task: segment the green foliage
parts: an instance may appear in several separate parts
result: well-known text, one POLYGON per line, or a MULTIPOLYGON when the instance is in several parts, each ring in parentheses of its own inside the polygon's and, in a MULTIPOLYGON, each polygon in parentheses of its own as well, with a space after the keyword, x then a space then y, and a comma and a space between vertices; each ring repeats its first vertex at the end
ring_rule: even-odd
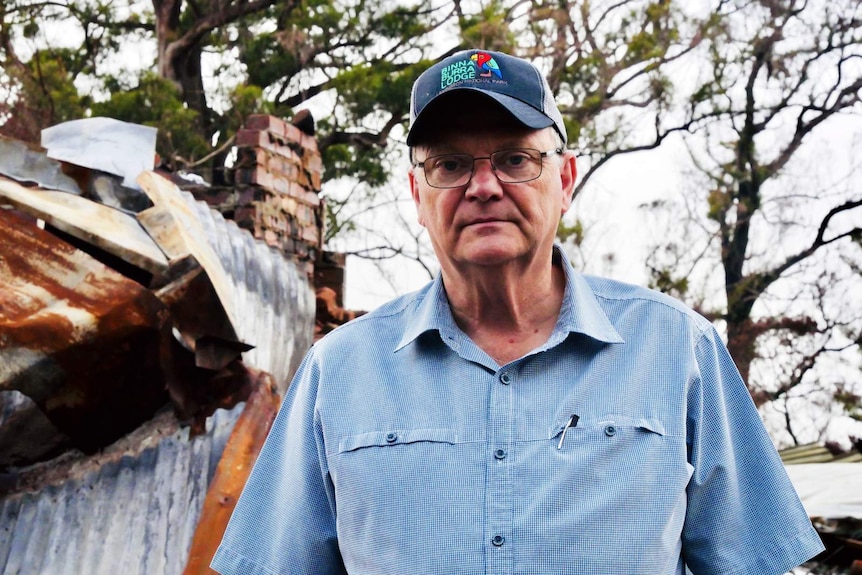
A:
POLYGON ((386 90, 388 76, 391 71, 391 66, 384 64, 375 65, 361 64, 348 70, 342 71, 334 80, 332 85, 344 102, 348 111, 355 117, 363 117, 373 112, 377 107, 378 96, 386 90))
POLYGON ((53 124, 81 117, 87 103, 88 98, 79 94, 74 84, 74 78, 67 68, 71 58, 71 50, 57 50, 52 52, 44 51, 37 53, 29 63, 30 77, 25 84, 28 95, 28 100, 34 103, 42 110, 50 110, 50 120, 53 124))
POLYGON ((388 173, 382 161, 384 151, 378 147, 354 146, 347 143, 340 143, 327 146, 322 150, 323 163, 326 167, 325 176, 325 181, 346 177, 355 178, 371 188, 381 186, 388 182, 388 173))
POLYGON ((352 220, 343 218, 341 214, 346 205, 351 202, 350 198, 343 200, 336 200, 332 198, 328 198, 324 204, 325 236, 324 240, 328 241, 340 235, 348 234, 357 230, 356 223, 352 220))
POLYGON ((495 0, 490 2, 478 13, 461 19, 459 23, 463 45, 488 50, 511 52, 516 44, 516 38, 510 26, 511 22, 507 19, 507 11, 500 1, 495 0))
POLYGON ((429 29, 427 14, 421 7, 376 0, 340 1, 316 0, 284 5, 267 13, 277 22, 276 29, 262 32, 239 31, 239 39, 235 44, 247 70, 249 84, 260 86, 268 96, 270 112, 284 117, 291 115, 293 108, 319 89, 335 96, 336 107, 332 118, 318 118, 316 130, 325 164, 324 176, 326 180, 352 176, 369 185, 377 186, 386 182, 389 170, 381 163, 388 144, 388 131, 407 117, 411 84, 420 71, 412 61, 401 61, 390 54, 381 58, 379 45, 422 47, 420 36, 429 29), (302 92, 310 83, 313 87, 307 94, 302 92), (384 125, 386 131, 377 135, 384 125))
POLYGON ((576 120, 569 117, 564 117, 564 121, 567 137, 567 142, 577 142, 581 139, 582 131, 582 126, 580 122, 576 120))
POLYGON ((40 29, 38 23, 34 21, 29 21, 24 24, 22 28, 22 36, 30 39, 35 38, 38 33, 40 29))
POLYGON ((688 294, 690 286, 688 277, 675 277, 673 268, 665 268, 659 269, 651 268, 648 286, 651 288, 673 296, 679 299, 683 298, 688 294))
POLYGON ((707 217, 712 220, 718 222, 724 222, 724 216, 731 204, 731 197, 726 191, 720 190, 713 190, 709 192, 707 200, 708 204, 708 208, 707 217))
POLYGON ((330 85, 337 91, 347 111, 353 118, 358 119, 368 116, 378 111, 385 111, 406 113, 409 104, 410 92, 416 71, 413 67, 400 71, 391 62, 381 62, 371 65, 358 65, 339 73, 330 85))
POLYGON ((581 245, 585 236, 585 231, 583 223, 580 219, 576 219, 573 224, 566 224, 564 220, 559 221, 556 237, 562 242, 565 243, 569 242, 577 246, 581 245))
POLYGON ((90 97, 79 93, 74 83, 75 76, 69 69, 70 51, 65 49, 37 51, 28 62, 5 66, 4 73, 0 77, 4 83, 3 91, 8 94, 15 94, 14 102, 0 104, 0 111, 7 120, 3 128, 7 134, 32 142, 39 142, 41 129, 61 122, 84 117, 90 97))
POLYGON ((421 4, 414 8, 396 9, 382 15, 376 23, 375 28, 382 36, 392 38, 402 38, 407 39, 420 37, 428 31, 430 27, 420 18, 419 8, 421 4))
POLYGON ((230 132, 235 132, 240 129, 245 119, 252 114, 259 114, 263 113, 277 115, 287 115, 285 114, 278 114, 271 103, 264 98, 262 88, 256 85, 251 84, 249 85, 240 85, 234 88, 230 99, 231 105, 229 113, 227 128, 230 132))
MULTIPOLYGON (((321 143, 327 179, 354 176, 372 186, 387 182, 388 168, 383 160, 398 126, 406 124, 411 83, 433 58, 466 45, 520 53, 524 45, 553 46, 544 35, 562 25, 571 33, 581 28, 573 23, 582 16, 588 19, 591 5, 572 2, 537 3, 533 11, 518 10, 510 0, 494 0, 479 4, 443 4, 430 10, 427 2, 376 0, 296 0, 244 12, 246 5, 214 0, 205 14, 185 2, 176 17, 160 21, 160 37, 154 37, 157 11, 121 15, 113 3, 101 0, 72 0, 42 13, 32 12, 21 33, 43 41, 39 29, 45 22, 54 25, 61 21, 83 33, 87 41, 62 55, 69 87, 82 78, 101 102, 92 105, 92 112, 160 126, 160 152, 167 158, 192 160, 208 154, 240 127, 243 116, 258 111, 286 117, 319 93, 332 100, 331 117, 317 118, 317 134, 321 143), (141 39, 159 47, 161 54, 174 56, 156 63, 165 83, 154 82, 156 66, 141 75, 129 70, 106 69, 104 63, 129 41, 141 39), (205 54, 221 54, 219 95, 200 98, 201 57, 205 54), (457 36, 428 35, 428 31, 458 28, 457 36), (243 77, 231 76, 241 64, 243 77)), ((597 132, 593 120, 615 105, 608 88, 615 74, 648 63, 650 80, 643 85, 646 103, 670 98, 671 84, 658 71, 662 57, 679 36, 676 12, 665 1, 625 3, 610 8, 609 22, 620 16, 613 26, 590 31, 599 40, 594 49, 555 55, 565 64, 559 70, 561 96, 570 95, 573 103, 564 115, 571 143, 598 154, 620 144, 626 133, 619 130, 597 132)), ((92 103, 83 95, 77 104, 73 89, 55 93, 70 106, 61 116, 81 117, 92 103)))
POLYGON ((854 420, 862 422, 862 398, 861 396, 842 386, 835 390, 833 396, 833 400, 836 404, 840 405, 847 415, 854 420))
MULTIPOLYGON (((240 60, 246 64, 248 77, 248 83, 258 86, 269 86, 276 83, 284 77, 296 73, 299 68, 299 61, 296 53, 285 49, 283 43, 290 34, 286 32, 276 33, 249 34, 248 38, 244 39, 240 53, 240 60)), ((304 38, 304 34, 293 32, 292 33, 304 38)))
POLYGON ((210 145, 200 132, 198 114, 184 104, 179 90, 170 82, 152 73, 148 73, 143 75, 136 87, 127 90, 115 91, 107 101, 92 104, 92 113, 96 116, 106 116, 129 122, 158 127, 157 152, 172 165, 176 165, 178 158, 189 160, 201 157, 210 151, 210 145))
POLYGON ((627 45, 626 61, 631 62, 638 62, 658 57, 663 53, 663 48, 658 39, 651 33, 645 30, 634 35, 629 41, 627 45))

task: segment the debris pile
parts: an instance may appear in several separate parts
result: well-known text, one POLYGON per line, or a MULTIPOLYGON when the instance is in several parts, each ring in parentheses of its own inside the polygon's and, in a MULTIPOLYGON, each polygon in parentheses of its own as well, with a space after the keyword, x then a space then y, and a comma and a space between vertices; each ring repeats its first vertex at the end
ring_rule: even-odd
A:
MULTIPOLYGON (((237 337, 230 280, 204 234, 199 219, 173 183, 152 171, 155 158, 155 129, 95 117, 49 128, 43 135, 46 151, 12 140, 0 138, 0 190, 0 391, 16 390, 31 400, 53 429, 30 433, 39 446, 23 446, 18 442, 0 443, 0 468, 25 465, 58 451, 63 443, 91 453, 130 432, 170 401, 180 419, 199 428, 208 414, 227 400, 237 402, 246 397, 241 354, 253 347, 237 337), (61 445, 45 445, 48 437, 61 445)), ((35 421, 23 408, 10 419, 35 421)))

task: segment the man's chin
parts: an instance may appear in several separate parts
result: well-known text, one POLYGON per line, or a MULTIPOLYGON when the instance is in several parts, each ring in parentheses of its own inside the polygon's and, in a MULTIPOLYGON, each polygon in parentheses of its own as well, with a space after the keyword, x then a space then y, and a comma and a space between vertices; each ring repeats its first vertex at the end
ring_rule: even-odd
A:
POLYGON ((524 251, 523 247, 512 241, 501 241, 497 239, 485 238, 472 242, 461 250, 461 259, 466 263, 478 266, 498 266, 503 265, 515 260, 524 255, 524 251))

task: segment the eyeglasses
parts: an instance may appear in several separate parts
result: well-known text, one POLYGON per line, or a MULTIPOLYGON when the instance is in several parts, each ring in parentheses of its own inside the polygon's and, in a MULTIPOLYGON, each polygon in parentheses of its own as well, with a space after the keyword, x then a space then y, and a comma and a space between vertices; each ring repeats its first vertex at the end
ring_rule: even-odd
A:
POLYGON ((537 179, 542 174, 543 158, 556 154, 563 154, 563 148, 542 152, 536 149, 519 148, 497 151, 486 157, 474 157, 468 154, 443 154, 430 157, 421 162, 415 162, 412 166, 423 168, 427 185, 436 188, 457 188, 469 183, 475 171, 475 161, 486 159, 490 161, 493 173, 501 183, 522 183, 537 179))

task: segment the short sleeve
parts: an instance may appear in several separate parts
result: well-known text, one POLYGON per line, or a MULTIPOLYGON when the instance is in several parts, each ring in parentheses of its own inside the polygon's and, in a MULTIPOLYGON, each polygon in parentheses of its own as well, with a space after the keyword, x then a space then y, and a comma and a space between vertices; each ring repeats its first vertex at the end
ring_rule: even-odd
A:
POLYGON ((338 575, 346 573, 338 550, 333 489, 326 466, 321 435, 315 409, 319 375, 312 347, 297 372, 230 520, 224 538, 210 566, 223 575, 269 575, 289 572, 293 575, 338 575))
POLYGON ((747 390, 726 348, 715 331, 711 328, 700 337, 695 348, 697 375, 690 384, 687 396, 687 448, 693 471, 687 490, 688 502, 683 534, 683 555, 687 566, 694 575, 779 575, 804 562, 824 549, 795 491, 747 390))

